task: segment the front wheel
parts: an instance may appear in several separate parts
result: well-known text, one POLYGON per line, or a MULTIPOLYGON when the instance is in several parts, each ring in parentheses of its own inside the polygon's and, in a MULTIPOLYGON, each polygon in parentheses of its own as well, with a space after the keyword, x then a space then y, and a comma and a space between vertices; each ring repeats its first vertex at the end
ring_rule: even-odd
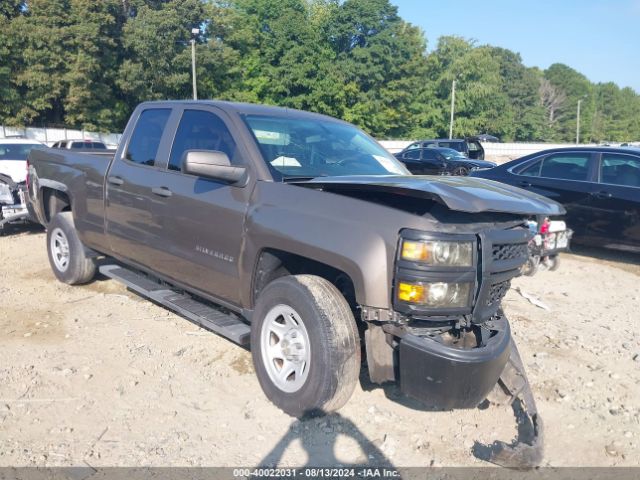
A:
POLYGON ((311 275, 296 275, 278 278, 266 286, 258 298, 251 327, 251 347, 254 366, 261 386, 267 398, 286 413, 297 417, 334 411, 343 406, 351 396, 359 376, 360 362, 360 346, 355 320, 347 302, 334 285, 323 278, 311 275))
POLYGON ((50 264, 55 276, 62 282, 72 285, 86 283, 95 276, 96 266, 94 259, 88 256, 85 249, 76 232, 71 212, 65 211, 55 215, 48 226, 47 235, 47 247, 50 264))
POLYGON ((460 166, 460 167, 455 168, 452 173, 453 175, 458 176, 468 176, 469 174, 469 169, 468 169, 465 167, 460 166))

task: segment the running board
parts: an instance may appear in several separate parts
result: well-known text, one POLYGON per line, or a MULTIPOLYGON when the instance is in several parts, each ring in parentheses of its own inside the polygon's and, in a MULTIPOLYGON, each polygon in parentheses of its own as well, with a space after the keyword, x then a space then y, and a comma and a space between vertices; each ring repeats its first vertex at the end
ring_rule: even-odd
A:
POLYGON ((150 278, 118 265, 104 265, 99 267, 100 273, 124 284, 130 289, 154 301, 184 317, 203 328, 225 337, 241 345, 249 345, 250 327, 238 317, 231 313, 226 313, 199 301, 186 294, 172 290, 169 285, 163 285, 150 278))

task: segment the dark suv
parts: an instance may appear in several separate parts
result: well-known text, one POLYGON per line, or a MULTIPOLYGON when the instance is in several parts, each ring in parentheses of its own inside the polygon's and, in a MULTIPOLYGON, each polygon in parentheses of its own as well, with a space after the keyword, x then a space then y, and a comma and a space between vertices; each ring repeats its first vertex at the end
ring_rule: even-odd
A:
POLYGON ((484 148, 476 137, 468 137, 464 139, 437 139, 423 140, 412 143, 401 152, 402 153, 407 150, 432 146, 433 147, 439 147, 450 148, 460 152, 470 159, 484 160, 485 156, 484 148))

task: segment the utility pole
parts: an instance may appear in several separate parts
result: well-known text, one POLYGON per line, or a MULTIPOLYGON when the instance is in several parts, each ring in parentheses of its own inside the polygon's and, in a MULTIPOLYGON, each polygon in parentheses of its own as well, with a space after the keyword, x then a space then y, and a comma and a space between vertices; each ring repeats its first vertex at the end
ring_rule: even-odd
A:
POLYGON ((452 82, 451 108, 450 117, 449 139, 453 139, 453 129, 454 117, 455 99, 455 95, 456 81, 455 78, 452 82))
POLYGON ((577 103, 577 115, 576 136, 576 144, 580 144, 580 117, 581 105, 582 99, 579 99, 577 103))
POLYGON ((193 28, 192 31, 191 45, 192 61, 192 71, 193 93, 193 99, 197 101, 197 92, 196 69, 196 62, 195 51, 196 37, 201 31, 197 28, 193 28))

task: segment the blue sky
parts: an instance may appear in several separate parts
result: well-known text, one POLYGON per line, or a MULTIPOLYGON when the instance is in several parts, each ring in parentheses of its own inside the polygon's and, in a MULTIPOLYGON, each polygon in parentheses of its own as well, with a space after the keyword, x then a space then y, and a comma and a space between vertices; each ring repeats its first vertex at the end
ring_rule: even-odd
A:
POLYGON ((486 0, 482 1, 462 0, 391 0, 399 9, 400 17, 424 29, 430 52, 435 46, 439 36, 453 34, 477 40, 478 44, 489 44, 506 48, 520 53, 525 65, 545 68, 557 62, 566 64, 587 76, 593 82, 615 81, 621 87, 630 86, 640 93, 640 0, 486 0))

